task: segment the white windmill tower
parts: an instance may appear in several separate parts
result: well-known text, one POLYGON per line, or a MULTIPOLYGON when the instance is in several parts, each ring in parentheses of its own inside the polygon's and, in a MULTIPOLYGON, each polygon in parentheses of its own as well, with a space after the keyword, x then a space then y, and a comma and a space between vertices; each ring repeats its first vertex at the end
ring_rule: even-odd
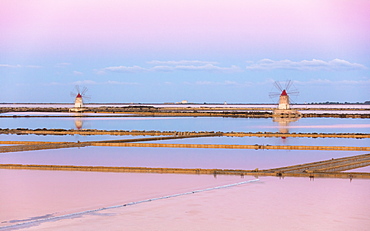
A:
POLYGON ((301 113, 297 111, 290 108, 290 96, 296 96, 300 93, 295 89, 294 90, 290 90, 293 85, 293 81, 289 80, 285 82, 285 87, 283 88, 281 84, 277 81, 274 82, 274 86, 280 91, 278 92, 270 92, 269 94, 270 98, 275 98, 273 97, 279 96, 279 100, 278 107, 273 112, 273 116, 276 117, 302 117, 301 113))
POLYGON ((80 91, 80 87, 79 86, 75 86, 75 91, 77 92, 71 92, 71 96, 74 97, 75 95, 74 107, 70 109, 70 111, 75 112, 81 112, 85 110, 87 109, 84 106, 84 97, 85 99, 89 98, 89 97, 85 95, 88 89, 85 87, 82 88, 82 91, 80 91))

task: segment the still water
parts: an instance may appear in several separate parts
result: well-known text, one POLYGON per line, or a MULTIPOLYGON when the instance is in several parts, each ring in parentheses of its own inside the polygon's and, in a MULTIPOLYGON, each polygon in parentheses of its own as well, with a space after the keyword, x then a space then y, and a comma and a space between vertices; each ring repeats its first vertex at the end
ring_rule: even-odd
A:
POLYGON ((193 230, 313 230, 367 230, 370 225, 370 203, 368 196, 370 185, 368 180, 355 179, 351 181, 347 179, 323 179, 260 177, 259 181, 229 188, 219 189, 158 200, 154 200, 130 206, 125 206, 68 217, 60 216, 149 199, 189 192, 256 179, 252 177, 195 175, 166 174, 110 173, 55 171, 0 170, 2 186, 0 190, 0 203, 3 207, 0 211, 0 227, 11 226, 25 230, 193 230), (13 226, 18 224, 25 224, 22 226, 13 226), (49 220, 54 217, 59 219, 49 220))
POLYGON ((322 151, 300 150, 262 150, 240 149, 198 149, 176 148, 157 148, 135 147, 84 147, 82 148, 74 148, 6 153, 0 154, 0 163, 19 164, 61 165, 101 166, 121 166, 173 168, 199 168, 242 169, 247 169, 252 170, 256 168, 264 169, 280 167, 336 158, 364 154, 367 152, 343 151, 322 151))
POLYGON ((87 129, 117 130, 137 130, 180 131, 197 131, 248 132, 297 132, 308 133, 312 132, 321 133, 370 133, 370 124, 368 119, 336 118, 302 118, 296 121, 288 120, 283 120, 275 121, 270 118, 263 119, 259 118, 234 118, 204 117, 116 117, 71 118, 67 117, 57 118, 15 118, 0 118, 0 128, 24 128, 35 129, 39 128, 80 129, 84 128, 87 129))
MULTIPOLYGON (((21 228, 25 230, 122 230, 122 226, 126 230, 253 230, 365 230, 370 226, 368 193, 370 189, 370 182, 366 179, 322 179, 294 178, 261 177, 257 183, 150 202, 125 208, 114 209, 48 222, 48 218, 153 198, 255 179, 251 177, 200 175, 113 173, 53 171, 0 170, 0 228, 25 223, 21 228)), ((262 169, 286 166, 361 154, 367 152, 332 151, 212 149, 158 148, 101 147, 84 147, 63 149, 5 153, 0 153, 0 163, 15 164, 39 164, 105 166, 125 166, 187 168, 262 169)), ((132 130, 189 131, 293 132, 340 133, 370 133, 369 119, 303 118, 297 121, 274 121, 270 119, 169 117, 147 118, 103 118, 0 118, 0 128, 53 128, 76 129, 132 130)), ((192 139, 157 141, 152 142, 181 143, 240 144, 362 146, 369 146, 369 139, 306 138, 208 137, 192 139)), ((59 141, 82 141, 138 138, 142 136, 114 136, 106 135, 92 136, 70 135, 61 136, 25 135, 10 135, 0 134, 0 140, 59 141)), ((368 166, 359 171, 369 172, 368 166)))
MULTIPOLYGON (((345 138, 310 138, 304 137, 300 138, 296 137, 226 137, 204 137, 180 139, 168 140, 145 141, 152 143, 200 144, 225 144, 248 145, 252 145, 256 144, 263 145, 296 145, 325 146, 344 146, 367 147, 370 145, 370 139, 368 138, 357 139, 345 138)), ((0 134, 0 140, 5 141, 33 141, 56 142, 75 142, 113 140, 148 138, 153 136, 137 136, 125 135, 121 136, 111 135, 47 135, 25 134, 19 135, 11 134, 7 135, 5 134, 0 134)))

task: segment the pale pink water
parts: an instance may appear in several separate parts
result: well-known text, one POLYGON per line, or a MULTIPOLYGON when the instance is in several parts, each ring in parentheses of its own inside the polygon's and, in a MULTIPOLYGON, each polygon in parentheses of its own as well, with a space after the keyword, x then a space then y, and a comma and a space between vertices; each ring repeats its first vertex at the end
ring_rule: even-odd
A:
MULTIPOLYGON (((370 180, 324 179, 292 178, 262 177, 258 182, 227 188, 187 195, 92 213, 78 217, 65 219, 28 226, 25 230, 367 230, 370 225, 370 203, 369 198, 370 180)), ((11 170, 1 170, 0 175, 6 187, 1 187, 2 195, 0 203, 2 207, 0 216, 2 221, 20 220, 50 214, 55 216, 134 201, 185 192, 254 179, 250 177, 226 176, 190 175, 106 173, 11 170)), ((14 224, 2 222, 2 226, 14 224)))

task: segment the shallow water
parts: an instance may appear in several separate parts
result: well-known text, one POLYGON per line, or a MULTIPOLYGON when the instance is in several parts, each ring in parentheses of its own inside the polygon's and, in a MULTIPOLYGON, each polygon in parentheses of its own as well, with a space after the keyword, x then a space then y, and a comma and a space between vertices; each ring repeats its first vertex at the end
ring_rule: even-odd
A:
POLYGON ((197 131, 248 132, 286 132, 307 133, 311 132, 322 133, 370 133, 370 124, 368 119, 336 118, 302 118, 294 122, 283 120, 275 122, 270 118, 263 119, 245 118, 230 118, 208 117, 132 117, 72 118, 67 117, 59 118, 12 118, 0 118, 0 128, 24 128, 35 129, 39 128, 78 129, 123 130, 144 130, 148 131, 152 130, 167 131, 197 131))
POLYGON ((76 142, 81 141, 79 142, 92 141, 115 140, 130 139, 147 138, 152 136, 137 136, 125 135, 121 136, 107 135, 56 135, 47 135, 25 134, 19 135, 13 134, 0 134, 0 140, 5 141, 31 141, 54 142, 76 142))
POLYGON ((162 148, 118 147, 85 147, 81 148, 72 148, 49 150, 4 153, 0 154, 0 163, 19 164, 61 165, 94 166, 160 167, 161 168, 206 168, 210 169, 214 168, 227 169, 241 169, 252 170, 256 168, 263 169, 274 168, 342 157, 364 154, 367 152, 341 151, 317 151, 295 150, 262 150, 240 149, 202 149, 180 148, 162 148))
POLYGON ((308 230, 365 230, 370 226, 368 193, 370 189, 369 180, 353 179, 322 179, 294 178, 260 177, 258 181, 237 186, 190 194, 165 199, 148 201, 139 204, 89 213, 78 216, 61 218, 48 222, 48 218, 133 202, 204 189, 246 181, 254 180, 254 177, 197 175, 163 174, 110 173, 14 170, 0 170, 0 176, 5 187, 0 187, 0 202, 5 209, 0 210, 1 227, 23 223, 27 223, 22 227, 26 230, 145 230, 308 230))
MULTIPOLYGON (((136 201, 181 193, 254 179, 253 177, 200 175, 83 172, 55 171, 14 170, 0 169, 0 227, 29 222, 25 230, 108 230, 159 230, 311 230, 365 230, 370 226, 368 193, 370 189, 370 180, 352 179, 322 179, 294 178, 260 177, 260 182, 236 187, 146 203, 125 208, 108 210, 56 221, 36 223, 37 219, 47 219, 57 216, 136 201)), ((367 152, 339 151, 270 150, 230 149, 143 148, 115 147, 84 147, 74 148, 4 153, 0 153, 0 163, 15 164, 43 164, 97 166, 163 167, 177 168, 266 169, 369 153, 367 152)), ((168 117, 140 118, 74 118, 0 118, 0 128, 44 128, 126 130, 195 131, 287 132, 346 133, 370 133, 369 119, 303 118, 294 122, 275 122, 270 119, 168 117)), ((212 137, 159 141, 152 141, 158 143, 252 144, 289 145, 369 146, 369 139, 323 138, 306 138, 212 137)), ((105 135, 93 136, 71 135, 58 136, 50 135, 10 135, 0 134, 0 140, 43 141, 72 141, 112 140, 144 137, 142 136, 117 136, 105 135)), ((370 166, 350 171, 353 172, 370 172, 370 166)))
POLYGON ((227 137, 205 137, 193 138, 179 139, 169 140, 147 141, 149 143, 163 143, 186 144, 224 144, 247 145, 253 145, 257 144, 262 145, 291 145, 314 146, 345 146, 364 147, 368 147, 370 144, 370 138, 357 139, 345 138, 319 138, 297 137, 227 137))
POLYGON ((0 169, 0 176, 2 187, 0 187, 0 203, 3 207, 0 211, 0 227, 20 223, 41 217, 55 216, 87 209, 92 209, 99 207, 124 203, 156 197, 174 193, 180 193, 185 191, 232 183, 239 179, 237 177, 221 176, 217 178, 207 175, 198 176, 194 175, 155 174, 111 173, 81 172, 55 171, 11 170, 0 169))
MULTIPOLYGON (((322 146, 345 146, 368 147, 370 143, 370 139, 368 138, 357 139, 345 138, 323 138, 291 137, 234 137, 225 136, 221 137, 205 137, 191 138, 167 140, 144 141, 146 142, 155 143, 165 143, 188 144, 225 144, 248 145, 252 145, 256 144, 263 145, 299 145, 322 146)), ((157 136, 138 136, 124 135, 120 136, 112 135, 47 135, 25 134, 21 135, 11 134, 0 134, 0 140, 5 141, 32 141, 55 142, 76 142, 112 140, 132 139, 156 137, 157 136)))

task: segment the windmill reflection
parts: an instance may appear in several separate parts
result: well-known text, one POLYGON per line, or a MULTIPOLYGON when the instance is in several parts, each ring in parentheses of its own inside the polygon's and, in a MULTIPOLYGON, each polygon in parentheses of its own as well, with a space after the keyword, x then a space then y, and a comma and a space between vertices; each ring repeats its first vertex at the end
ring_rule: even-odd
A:
POLYGON ((80 119, 75 119, 74 124, 75 122, 75 127, 77 130, 81 130, 83 127, 83 121, 80 119))
MULTIPOLYGON (((283 134, 288 134, 289 132, 289 125, 290 123, 298 121, 301 118, 299 117, 295 117, 291 118, 287 117, 273 117, 273 122, 277 122, 279 125, 279 132, 283 134)), ((282 139, 284 140, 287 138, 284 136, 282 136, 282 139)))

